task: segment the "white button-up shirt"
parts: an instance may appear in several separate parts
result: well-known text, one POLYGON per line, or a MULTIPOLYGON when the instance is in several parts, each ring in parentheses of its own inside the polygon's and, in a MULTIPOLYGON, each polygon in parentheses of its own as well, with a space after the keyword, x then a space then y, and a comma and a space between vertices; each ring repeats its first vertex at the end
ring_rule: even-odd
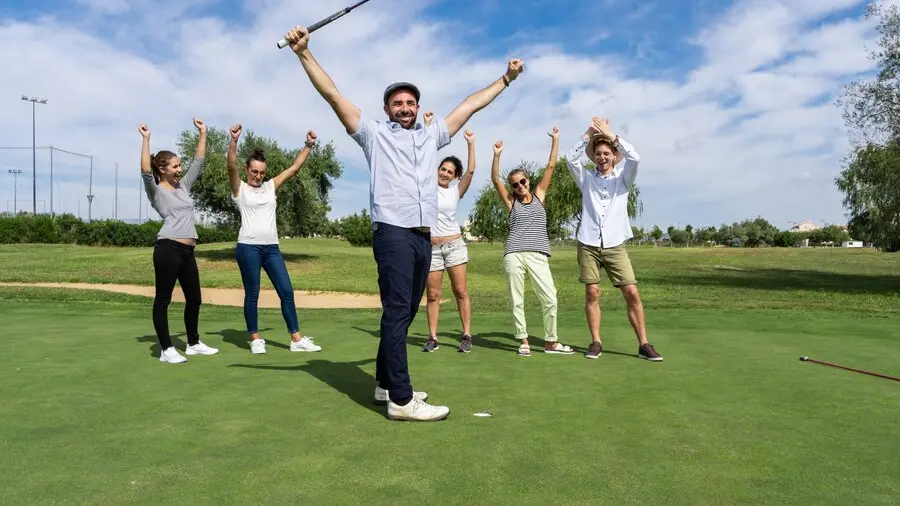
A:
POLYGON ((445 120, 435 117, 429 127, 417 122, 413 129, 405 129, 398 123, 391 121, 377 121, 361 116, 356 133, 351 136, 363 149, 370 171, 370 210, 372 222, 380 222, 406 228, 433 226, 437 217, 438 194, 437 170, 439 162, 437 151, 450 143, 451 139, 445 120))
POLYGON ((566 155, 567 165, 578 187, 582 193, 582 214, 576 240, 586 245, 605 248, 611 248, 622 244, 633 237, 630 221, 627 212, 628 194, 636 178, 639 162, 639 155, 629 143, 620 137, 616 147, 624 156, 624 161, 605 176, 596 171, 587 171, 580 161, 588 142, 582 138, 566 155))

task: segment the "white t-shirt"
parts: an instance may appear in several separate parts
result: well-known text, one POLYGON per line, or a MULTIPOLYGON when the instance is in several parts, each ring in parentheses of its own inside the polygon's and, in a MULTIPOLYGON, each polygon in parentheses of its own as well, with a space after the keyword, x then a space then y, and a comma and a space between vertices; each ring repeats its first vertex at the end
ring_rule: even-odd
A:
POLYGON ((279 244, 276 221, 276 199, 274 181, 270 179, 257 188, 251 186, 242 181, 238 196, 232 198, 240 212, 242 221, 238 237, 238 243, 262 245, 279 244))
POLYGON ((446 188, 439 186, 437 215, 434 226, 431 229, 431 235, 435 237, 445 237, 460 234, 461 230, 459 225, 456 220, 456 212, 458 203, 460 199, 459 188, 459 180, 455 180, 446 188))

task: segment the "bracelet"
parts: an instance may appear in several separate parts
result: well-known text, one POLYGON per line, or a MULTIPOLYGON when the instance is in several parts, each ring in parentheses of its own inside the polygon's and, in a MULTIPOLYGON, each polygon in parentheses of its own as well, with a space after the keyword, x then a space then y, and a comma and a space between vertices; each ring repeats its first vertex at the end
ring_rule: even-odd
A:
POLYGON ((502 79, 506 87, 509 87, 510 85, 510 81, 508 77, 507 77, 505 73, 502 77, 502 79))

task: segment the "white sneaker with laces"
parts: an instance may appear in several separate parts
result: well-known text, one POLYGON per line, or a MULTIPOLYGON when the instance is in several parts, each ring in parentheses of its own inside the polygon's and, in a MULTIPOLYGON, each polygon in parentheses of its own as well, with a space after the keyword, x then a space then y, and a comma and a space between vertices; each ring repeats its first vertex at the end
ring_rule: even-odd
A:
POLYGON ((313 343, 311 338, 305 336, 299 341, 291 341, 290 351, 295 352, 316 352, 322 350, 321 346, 319 346, 313 343))
POLYGON ((250 350, 252 354, 266 354, 265 340, 261 338, 251 340, 250 345, 250 350))
MULTIPOLYGON (((375 404, 386 405, 389 399, 389 394, 387 390, 376 386, 375 390, 374 399, 375 404)), ((422 401, 426 401, 429 395, 425 392, 421 392, 413 391, 413 397, 422 401)))
POLYGON ((190 345, 186 346, 185 354, 189 355, 212 355, 217 354, 219 350, 215 348, 210 347, 201 342, 196 343, 198 344, 192 346, 190 345))
POLYGON ((183 363, 187 361, 186 357, 182 356, 176 349, 175 347, 171 347, 161 352, 160 357, 160 362, 164 362, 172 364, 179 363, 183 363))
POLYGON ((406 406, 400 406, 388 400, 388 416, 390 420, 411 421, 437 421, 445 419, 449 414, 449 408, 445 406, 434 406, 414 397, 406 406))

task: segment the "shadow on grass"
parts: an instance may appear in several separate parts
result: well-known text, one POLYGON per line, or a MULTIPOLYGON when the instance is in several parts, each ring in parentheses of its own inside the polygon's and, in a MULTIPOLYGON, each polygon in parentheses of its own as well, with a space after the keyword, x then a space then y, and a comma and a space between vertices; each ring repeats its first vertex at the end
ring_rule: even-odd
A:
MULTIPOLYGON (((161 353, 161 348, 156 335, 154 334, 141 336, 136 338, 136 342, 148 342, 152 343, 149 349, 151 356, 158 358, 161 353)), ((174 347, 183 352, 186 347, 187 343, 178 338, 187 335, 183 331, 182 333, 169 335, 174 347)))
POLYGON ((900 294, 900 276, 889 275, 848 274, 822 271, 772 268, 763 269, 755 268, 740 269, 732 268, 717 268, 715 274, 704 273, 696 275, 665 276, 658 280, 669 284, 677 284, 687 286, 719 286, 733 288, 773 290, 796 290, 837 292, 853 294, 900 294))
MULTIPOLYGON (((229 248, 224 248, 205 250, 199 250, 195 251, 195 256, 201 258, 212 261, 236 261, 236 246, 229 248)), ((301 253, 286 252, 282 251, 282 256, 286 262, 304 262, 318 259, 319 256, 301 253)))
MULTIPOLYGON (((246 330, 232 329, 225 329, 217 332, 207 332, 207 335, 217 335, 222 337, 223 342, 231 344, 238 348, 250 350, 249 338, 249 334, 246 330)), ((267 347, 271 346, 283 349, 290 349, 290 346, 279 342, 266 339, 265 332, 273 330, 270 328, 259 329, 260 335, 266 342, 267 347)), ((291 338, 287 337, 288 341, 291 338)))
MULTIPOLYGON (((475 348, 484 348, 515 352, 518 348, 518 344, 508 344, 488 339, 485 337, 503 337, 509 340, 513 340, 513 335, 506 333, 487 333, 485 334, 473 334, 472 338, 473 352, 475 348)), ((451 345, 457 347, 461 338, 460 333, 442 332, 438 332, 438 336, 440 344, 451 345)), ((407 345, 413 347, 420 349, 427 343, 428 336, 420 334, 410 334, 407 338, 407 345)), ((359 331, 364 332, 377 339, 380 339, 380 329, 365 329, 354 325, 353 329, 359 331)), ((532 338, 532 344, 536 341, 532 338)))
POLYGON ((228 365, 231 367, 236 367, 265 370, 292 372, 306 372, 335 390, 342 393, 364 408, 386 417, 386 411, 373 403, 374 391, 376 384, 374 377, 360 367, 377 361, 372 358, 353 362, 334 362, 327 360, 311 360, 307 363, 287 366, 267 365, 237 364, 228 365))

